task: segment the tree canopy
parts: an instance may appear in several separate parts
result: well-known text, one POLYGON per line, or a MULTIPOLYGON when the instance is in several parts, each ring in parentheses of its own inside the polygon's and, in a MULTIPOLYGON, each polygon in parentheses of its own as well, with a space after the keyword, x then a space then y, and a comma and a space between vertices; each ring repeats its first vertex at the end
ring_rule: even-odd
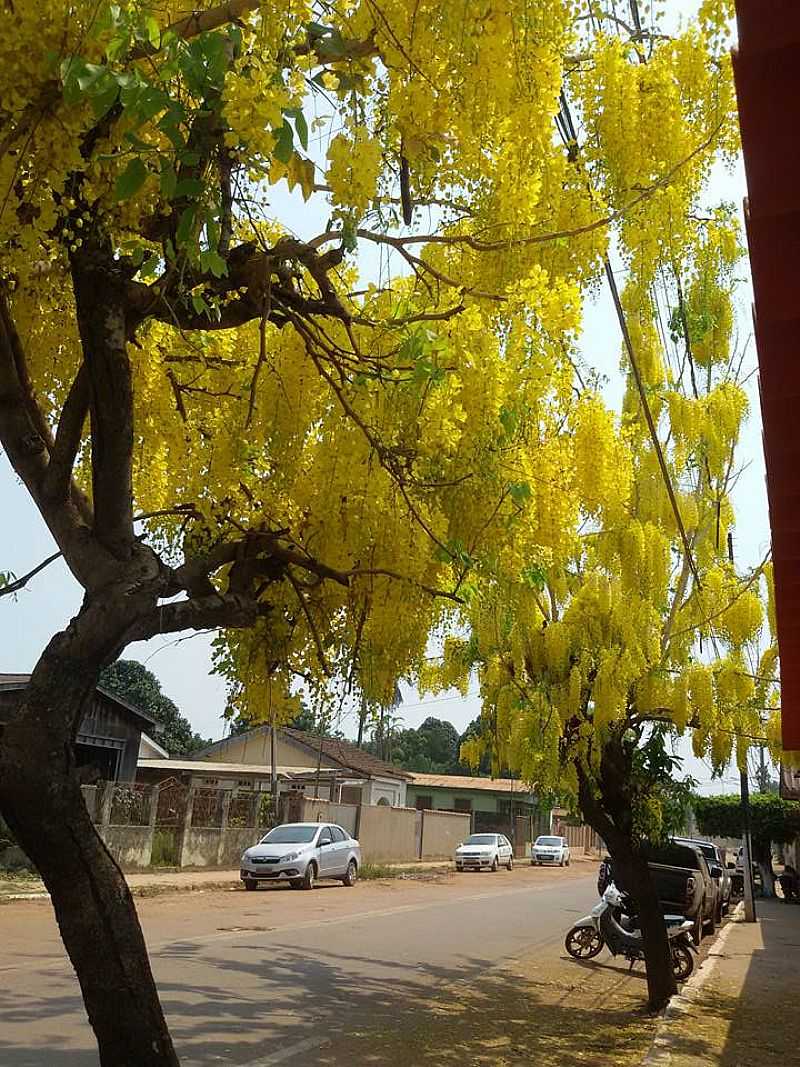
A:
MULTIPOLYGON (((800 802, 784 800, 774 793, 758 793, 750 796, 750 827, 754 845, 766 845, 768 851, 771 843, 788 843, 800 834, 800 802)), ((695 796, 692 802, 700 831, 706 834, 723 837, 741 837, 744 831, 742 807, 739 797, 728 795, 712 796, 695 796)))
POLYGON ((616 799, 647 826, 660 817, 641 782, 663 770, 663 756, 640 743, 654 718, 694 731, 698 750, 722 761, 734 738, 760 732, 776 657, 745 667, 762 622, 759 567, 744 575, 725 559, 733 450, 746 406, 731 351, 731 295, 739 249, 731 212, 705 197, 710 169, 737 150, 737 122, 726 36, 731 0, 707 0, 676 37, 631 7, 632 23, 559 0, 466 5, 448 0, 401 0, 384 10, 375 0, 202 2, 190 15, 178 0, 43 0, 5 5, 0 63, 0 442, 85 594, 79 614, 46 646, 0 743, 0 809, 48 882, 106 1064, 176 1063, 130 899, 88 819, 71 765, 70 738, 99 674, 130 642, 189 629, 219 629, 215 666, 229 681, 232 712, 279 723, 299 712, 298 678, 312 699, 338 707, 353 692, 384 708, 410 669, 431 684, 462 685, 477 671, 495 757, 538 783, 561 777, 584 804, 616 797, 599 783, 640 783, 616 799), (601 383, 578 351, 584 301, 606 279, 617 297, 629 386, 621 421, 603 406, 601 383), (427 676, 430 635, 450 635, 437 680, 427 676), (97 962, 91 930, 102 928, 109 943, 97 962))
POLYGON ((152 716, 156 720, 157 728, 154 738, 173 756, 187 755, 206 747, 210 742, 194 731, 189 721, 180 711, 176 704, 162 692, 161 685, 155 675, 139 662, 131 660, 119 660, 102 670, 100 677, 101 685, 152 716))

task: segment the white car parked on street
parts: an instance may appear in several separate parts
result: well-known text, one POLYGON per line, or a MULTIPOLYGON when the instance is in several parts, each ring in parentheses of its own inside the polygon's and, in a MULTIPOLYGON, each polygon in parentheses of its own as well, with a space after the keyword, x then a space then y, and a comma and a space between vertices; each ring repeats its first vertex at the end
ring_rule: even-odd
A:
POLYGON ((559 836, 542 835, 537 838, 532 848, 531 855, 531 865, 538 865, 547 864, 551 865, 570 866, 570 849, 566 839, 559 836))
POLYGON ((478 870, 486 869, 496 871, 501 865, 506 867, 509 871, 513 869, 513 849, 511 843, 505 835, 493 833, 474 833, 458 846, 455 853, 455 866, 458 871, 473 869, 478 870))
POLYGON ((256 845, 246 850, 241 857, 240 876, 247 890, 255 890, 260 881, 288 881, 293 888, 312 889, 319 878, 340 879, 347 887, 355 884, 361 862, 361 850, 358 842, 339 825, 322 823, 295 823, 276 826, 256 845))

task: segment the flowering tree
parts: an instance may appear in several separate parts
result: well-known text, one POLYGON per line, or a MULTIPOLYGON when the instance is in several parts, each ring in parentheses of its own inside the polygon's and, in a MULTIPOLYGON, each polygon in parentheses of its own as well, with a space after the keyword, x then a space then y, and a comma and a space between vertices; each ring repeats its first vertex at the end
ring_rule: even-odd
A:
MULTIPOLYGON (((558 483, 547 488, 553 502, 543 514, 538 491, 520 503, 521 558, 498 558, 470 605, 468 638, 451 640, 434 684, 463 684, 477 670, 483 694, 483 733, 461 749, 475 763, 487 750, 541 788, 566 793, 608 845, 625 886, 637 900, 645 942, 650 1004, 658 1009, 675 990, 661 910, 647 865, 647 845, 674 829, 676 805, 689 795, 674 779, 679 763, 670 752, 670 740, 690 728, 695 753, 723 769, 733 753, 743 765, 750 740, 775 731, 775 645, 759 656, 769 564, 738 572, 730 557, 737 440, 748 407, 732 342, 732 271, 741 251, 730 209, 699 210, 700 181, 676 187, 626 217, 618 231, 628 279, 621 296, 607 260, 606 273, 621 328, 627 388, 620 420, 615 420, 591 390, 586 390, 572 411, 568 451, 561 440, 558 483), (524 538, 528 535, 547 550, 535 553, 524 538)), ((603 191, 620 178, 611 161, 620 129, 607 119, 621 96, 633 110, 627 125, 642 132, 654 85, 674 87, 677 118, 682 44, 660 44, 646 65, 627 59, 616 41, 598 65, 602 74, 575 87, 587 150, 586 179, 603 191)), ((645 172, 653 164, 644 151, 638 158, 645 172)))
MULTIPOLYGON (((47 646, 0 735, 0 810, 50 889, 65 945, 74 963, 104 1065, 176 1063, 126 883, 89 822, 76 780, 70 743, 100 672, 132 641, 193 628, 220 628, 219 667, 232 681, 232 710, 278 719, 290 714, 293 678, 321 691, 336 676, 378 703, 390 701, 398 676, 422 656, 429 634, 463 602, 478 605, 479 583, 538 594, 539 574, 562 575, 564 601, 578 515, 624 516, 634 483, 659 499, 652 458, 640 433, 634 462, 592 398, 573 411, 574 347, 582 291, 599 276, 612 226, 640 265, 625 298, 644 338, 652 337, 647 288, 663 255, 662 232, 694 233, 687 217, 715 154, 734 144, 731 87, 719 37, 726 6, 704 3, 700 21, 672 43, 639 26, 628 43, 593 29, 563 1, 490 3, 485 10, 449 3, 402 0, 384 11, 374 0, 319 5, 307 0, 201 2, 190 16, 177 1, 42 0, 7 5, 0 59, 0 442, 85 594, 79 614, 47 646), (324 219, 317 234, 300 238, 270 208, 271 187, 295 189, 324 219), (565 122, 564 86, 579 95, 592 134, 581 151, 565 122), (355 255, 363 248, 378 248, 385 267, 359 279, 355 255), (605 480, 593 480, 591 458, 596 447, 605 480), (552 136, 556 118, 568 143, 552 136)), ((670 529, 642 510, 642 542, 666 553, 670 529)), ((698 621, 680 600, 674 628, 698 621)), ((5 592, 31 579, 4 577, 5 592)))

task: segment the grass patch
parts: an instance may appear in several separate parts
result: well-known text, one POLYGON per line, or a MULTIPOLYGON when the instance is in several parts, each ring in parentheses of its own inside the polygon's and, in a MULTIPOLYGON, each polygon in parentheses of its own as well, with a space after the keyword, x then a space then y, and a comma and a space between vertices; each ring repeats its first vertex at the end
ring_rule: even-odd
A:
POLYGON ((449 869, 449 865, 444 863, 440 866, 430 867, 432 866, 423 867, 415 865, 394 865, 366 862, 359 869, 359 878, 364 880, 405 879, 429 880, 444 873, 449 869))
POLYGON ((0 881, 11 883, 18 883, 22 884, 34 882, 38 883, 41 881, 39 875, 34 871, 24 868, 20 868, 11 870, 0 869, 0 881))
POLYGON ((358 875, 361 880, 377 880, 398 877, 398 869, 385 864, 371 863, 363 863, 359 869, 358 875))

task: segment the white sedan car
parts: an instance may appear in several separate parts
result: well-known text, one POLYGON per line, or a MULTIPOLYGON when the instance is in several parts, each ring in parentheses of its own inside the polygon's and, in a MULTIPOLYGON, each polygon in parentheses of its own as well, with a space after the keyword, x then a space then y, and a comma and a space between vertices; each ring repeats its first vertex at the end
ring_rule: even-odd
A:
POLYGON ((511 871, 513 867, 513 848, 508 838, 501 834, 493 833, 480 833, 473 834, 457 847, 455 854, 455 866, 458 871, 473 869, 478 870, 486 869, 495 871, 502 865, 511 871))
POLYGON ((280 825, 271 830, 260 842, 243 853, 240 865, 240 876, 246 890, 255 890, 261 881, 288 881, 293 888, 313 889, 318 879, 325 878, 340 880, 346 887, 355 885, 361 861, 361 851, 358 841, 339 825, 320 823, 296 823, 280 825))
POLYGON ((570 849, 566 839, 559 836, 543 836, 538 837, 533 845, 531 853, 531 865, 550 864, 548 865, 570 866, 570 849))

